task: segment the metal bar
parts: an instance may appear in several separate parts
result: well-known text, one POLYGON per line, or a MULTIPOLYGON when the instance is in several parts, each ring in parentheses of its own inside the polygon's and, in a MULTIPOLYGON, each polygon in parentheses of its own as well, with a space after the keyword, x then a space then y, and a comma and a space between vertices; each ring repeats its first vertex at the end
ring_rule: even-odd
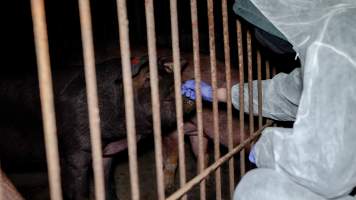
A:
MULTIPOLYGON (((265 73, 266 79, 267 80, 271 78, 270 75, 271 77, 270 64, 268 60, 266 62, 266 73, 265 71, 266 75, 265 73)), ((274 122, 270 119, 266 119, 266 123, 272 123, 274 122)))
POLYGON ((80 22, 81 26, 82 40, 84 60, 85 78, 87 89, 87 98, 89 117, 90 132, 90 136, 92 148, 92 161, 94 176, 95 194, 95 198, 99 200, 105 200, 104 174, 103 169, 102 148, 101 139, 100 120, 98 102, 98 97, 96 77, 95 62, 94 49, 92 31, 91 17, 90 8, 90 4, 89 0, 79 0, 80 22))
MULTIPOLYGON (((277 71, 276 73, 276 68, 274 65, 272 68, 272 78, 276 75, 277 71)), ((273 124, 274 127, 278 127, 277 126, 276 122, 275 124, 273 124)))
POLYGON ((53 95, 53 90, 51 74, 50 62, 48 45, 47 28, 46 22, 45 9, 43 0, 31 0, 31 7, 36 51, 40 93, 41 105, 45 142, 48 170, 50 189, 50 195, 52 200, 62 200, 62 195, 60 173, 58 147, 55 115, 53 95))
MULTIPOLYGON (((220 157, 220 142, 219 125, 218 110, 217 87, 217 74, 216 63, 215 40, 215 34, 214 19, 214 15, 213 0, 207 0, 208 13, 209 35, 210 58, 211 70, 211 81, 213 93, 213 118, 214 140, 214 157, 216 162, 220 157)), ((221 198, 221 172, 219 167, 215 172, 216 199, 220 200, 221 198)))
POLYGON ((277 74, 276 67, 274 65, 272 68, 272 77, 273 77, 277 74))
POLYGON ((260 129, 255 132, 249 137, 232 150, 211 165, 207 168, 201 173, 197 176, 192 179, 186 184, 166 199, 169 200, 175 200, 179 198, 192 188, 202 180, 206 178, 209 174, 213 172, 232 157, 233 156, 240 151, 245 148, 246 144, 247 145, 258 137, 264 129, 272 124, 272 122, 268 122, 260 129))
MULTIPOLYGON (((199 36, 199 30, 197 12, 197 4, 196 0, 191 0, 191 14, 192 28, 193 46, 194 68, 194 75, 196 83, 195 87, 196 91, 196 102, 197 118, 198 140, 198 152, 199 150, 198 159, 198 173, 202 173, 205 167, 205 158, 203 146, 203 141, 204 137, 203 132, 203 122, 202 103, 201 90, 200 86, 201 82, 200 59, 199 36)), ((206 181, 202 180, 200 184, 200 200, 206 200, 206 181)))
POLYGON ((0 200, 19 200, 23 200, 24 199, 14 186, 10 180, 8 178, 3 172, 0 168, 0 200))
MULTIPOLYGON (((175 88, 176 110, 177 123, 178 135, 179 157, 179 165, 180 185, 183 186, 186 181, 186 166, 185 162, 184 141, 184 137, 183 126, 184 128, 183 119, 182 99, 181 92, 181 76, 180 61, 179 38, 178 20, 177 11, 177 0, 170 0, 171 25, 172 39, 173 56, 174 68, 174 82, 175 88)), ((182 198, 186 200, 186 196, 182 198)))
MULTIPOLYGON (((231 80, 231 72, 230 51, 230 47, 228 23, 227 1, 228 0, 222 0, 222 8, 223 22, 224 44, 225 65, 226 69, 225 68, 226 80, 227 102, 227 120, 228 142, 229 140, 228 147, 229 151, 232 151, 233 147, 233 142, 234 140, 232 130, 232 106, 231 89, 232 85, 231 80)), ((232 200, 234 191, 235 186, 234 173, 234 158, 232 157, 229 161, 229 181, 230 197, 232 200)))
POLYGON ((247 34, 247 45, 248 63, 248 85, 249 107, 248 105, 249 111, 249 134, 252 135, 254 131, 254 127, 253 108, 253 78, 252 59, 252 44, 251 33, 248 29, 247 34))
POLYGON ((266 62, 266 78, 267 80, 270 79, 271 72, 270 71, 270 64, 268 60, 266 62))
POLYGON ((146 0, 145 3, 146 23, 147 29, 147 33, 149 60, 150 79, 151 91, 152 110, 153 116, 154 141, 155 145, 156 172, 157 184, 157 195, 159 200, 165 199, 164 178, 163 170, 162 147, 162 143, 160 113, 159 88, 157 63, 157 59, 156 40, 155 32, 154 11, 153 0, 146 0))
POLYGON ((262 69, 261 59, 261 55, 260 51, 257 50, 257 74, 258 78, 257 82, 258 86, 258 127, 261 128, 262 126, 263 121, 262 120, 262 79, 262 69))
POLYGON ((121 55, 124 92, 125 105, 126 125, 128 144, 129 161, 130 171, 131 195, 132 200, 139 200, 140 196, 139 185, 138 171, 137 156, 137 151, 135 123, 134 103, 132 82, 132 78, 130 58, 129 32, 128 27, 127 11, 126 4, 126 0, 117 0, 117 7, 119 26, 120 48, 121 55))
MULTIPOLYGON (((238 55, 239 67, 239 102, 240 108, 239 108, 240 128, 240 141, 244 141, 245 137, 244 126, 244 67, 243 50, 242 35, 241 24, 239 20, 236 20, 237 30, 238 55)), ((240 150, 240 177, 241 177, 245 174, 246 170, 245 155, 245 149, 240 150)))
POLYGON ((0 200, 5 199, 4 195, 5 197, 5 195, 3 191, 5 190, 5 186, 3 186, 3 183, 5 183, 5 181, 2 174, 3 174, 1 170, 1 159, 0 162, 0 200))

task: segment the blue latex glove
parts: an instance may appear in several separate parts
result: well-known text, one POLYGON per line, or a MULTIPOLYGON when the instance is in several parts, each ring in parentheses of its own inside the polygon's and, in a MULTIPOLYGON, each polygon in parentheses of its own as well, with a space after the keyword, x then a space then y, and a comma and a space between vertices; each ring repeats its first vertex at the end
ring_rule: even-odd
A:
MULTIPOLYGON (((189 99, 194 100, 196 99, 195 84, 195 80, 189 80, 184 83, 183 83, 181 87, 182 95, 189 98, 189 99)), ((202 81, 201 82, 201 90, 202 98, 203 100, 212 102, 213 101, 212 92, 212 87, 208 84, 202 81)))
POLYGON ((255 151, 254 146, 253 146, 249 154, 249 161, 252 163, 256 164, 255 153, 255 151))

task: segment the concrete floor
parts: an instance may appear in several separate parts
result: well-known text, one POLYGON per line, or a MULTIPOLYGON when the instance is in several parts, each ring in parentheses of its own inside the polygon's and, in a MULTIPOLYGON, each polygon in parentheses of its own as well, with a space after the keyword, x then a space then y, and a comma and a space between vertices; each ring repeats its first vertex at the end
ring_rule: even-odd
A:
MULTIPOLYGON (((152 139, 150 138, 139 143, 138 148, 139 175, 140 187, 140 199, 147 200, 152 200, 157 199, 156 190, 155 160, 154 155, 154 147, 152 139)), ((45 173, 38 173, 34 174, 9 174, 9 176, 13 181, 23 195, 28 199, 40 200, 45 199, 49 199, 48 193, 47 176, 45 173)), ((130 199, 130 185, 129 168, 127 156, 127 152, 125 151, 116 156, 115 169, 115 173, 116 191, 119 197, 119 199, 124 200, 130 199)), ((196 175, 196 160, 186 140, 185 150, 186 154, 187 180, 189 180, 196 175)), ((228 173, 227 164, 224 164, 221 171, 222 175, 222 195, 223 199, 229 199, 229 194, 228 173)), ((215 182, 214 174, 209 176, 207 183, 207 199, 215 199, 215 182)), ((199 187, 195 186, 188 194, 188 199, 199 199, 199 187)), ((179 188, 179 175, 177 172, 176 176, 174 188, 167 192, 166 196, 167 196, 179 188)), ((235 165, 236 177, 238 177, 238 159, 235 159, 235 165)), ((213 157, 213 152, 209 152, 210 158, 211 162, 213 157)), ((226 152, 223 148, 222 150, 222 154, 226 152)))
MULTIPOLYGON (((152 148, 148 150, 146 148, 148 147, 143 147, 139 152, 138 157, 139 161, 139 175, 140 183, 141 199, 145 199, 149 200, 157 199, 156 192, 156 183, 155 166, 154 149, 152 148)), ((130 199, 129 169, 128 162, 122 162, 117 165, 115 172, 116 190, 118 194, 121 199, 130 199)), ((188 181, 196 175, 196 160, 188 144, 185 145, 186 158, 187 176, 188 181)), ((229 199, 228 169, 227 164, 224 164, 221 171, 222 177, 222 195, 223 199, 229 199)), ((214 174, 209 176, 207 183, 207 199, 215 199, 215 181, 214 174)), ((199 187, 194 187, 188 194, 188 199, 199 199, 199 187)), ((175 188, 174 188, 167 192, 166 196, 177 190, 179 187, 179 174, 177 172, 175 182, 175 188)), ((235 162, 236 177, 238 177, 238 168, 239 162, 235 162)), ((153 147, 153 142, 149 145, 150 141, 147 141, 145 146, 149 146, 153 147)), ((212 161, 213 156, 213 152, 209 152, 210 156, 210 161, 212 161)))

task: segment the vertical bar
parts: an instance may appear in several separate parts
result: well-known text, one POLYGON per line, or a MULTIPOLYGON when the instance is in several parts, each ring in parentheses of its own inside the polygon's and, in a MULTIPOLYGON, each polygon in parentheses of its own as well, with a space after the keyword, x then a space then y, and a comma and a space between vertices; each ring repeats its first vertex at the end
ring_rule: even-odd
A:
POLYGON ((138 173, 137 154, 136 134, 135 125, 134 100, 133 95, 132 78, 130 58, 130 52, 128 22, 127 15, 126 0, 117 0, 117 7, 119 26, 120 48, 121 55, 124 92, 125 106, 126 126, 127 134, 130 172, 131 194, 131 198, 134 200, 139 200, 140 196, 139 185, 138 173))
MULTIPOLYGON (((240 143, 244 141, 245 140, 244 123, 244 69, 243 48, 242 37, 241 22, 238 20, 236 20, 237 30, 238 55, 239 67, 239 102, 240 108, 239 108, 240 128, 240 135, 241 133, 240 139, 240 143)), ((245 148, 243 148, 240 152, 240 174, 241 178, 245 173, 246 171, 245 158, 245 148)))
MULTIPOLYGON (((184 147, 183 116, 182 104, 181 87, 180 53, 179 46, 179 31, 178 27, 177 4, 177 0, 170 0, 171 25, 172 39, 173 56, 174 68, 174 81, 175 87, 176 109, 177 121, 178 135, 179 157, 179 164, 180 184, 181 188, 186 182, 186 173, 185 156, 184 147)), ((186 199, 185 195, 182 199, 186 199)))
POLYGON ((104 174, 103 169, 102 150, 101 137, 100 122, 98 102, 97 84, 96 79, 95 60, 93 42, 92 29, 90 8, 90 4, 89 0, 79 0, 80 23, 81 25, 82 40, 84 60, 85 78, 87 89, 87 98, 89 117, 90 132, 90 136, 92 148, 92 161, 94 175, 95 195, 96 200, 105 200, 104 174))
POLYGON ((5 182, 1 171, 1 159, 0 161, 0 200, 5 199, 3 196, 4 195, 5 196, 3 191, 4 189, 4 185, 3 187, 2 183, 5 182))
POLYGON ((145 3, 146 23, 147 29, 148 51, 149 55, 150 84, 151 86, 151 97, 153 117, 154 140, 155 146, 156 171, 157 185, 157 195, 159 200, 164 200, 165 198, 164 180, 162 154, 162 140, 161 133, 160 108, 158 80, 157 57, 156 43, 155 30, 154 13, 153 0, 146 0, 145 3))
POLYGON ((31 0, 31 6, 36 52, 38 67, 38 71, 40 94, 42 115, 43 121, 44 132, 47 162, 50 188, 50 195, 52 200, 62 200, 61 182, 60 175, 59 158, 55 115, 53 95, 53 90, 51 74, 50 62, 48 45, 47 30, 45 11, 43 0, 31 0))
POLYGON ((262 76, 262 69, 261 59, 261 55, 260 51, 257 51, 257 74, 258 78, 257 83, 258 87, 258 124, 259 130, 262 126, 262 80, 261 82, 262 76))
MULTIPOLYGON (((272 68, 272 78, 276 75, 277 71, 276 73, 276 68, 274 65, 272 68)), ((272 125, 275 127, 277 127, 277 124, 275 123, 272 125)))
POLYGON ((270 64, 268 60, 266 62, 266 78, 267 80, 270 79, 270 73, 271 75, 270 68, 270 64))
MULTIPOLYGON (((266 72, 265 77, 266 75, 266 80, 270 79, 271 77, 271 75, 270 64, 268 60, 266 62, 266 72)), ((272 123, 272 120, 271 119, 267 119, 266 122, 267 123, 272 123)))
MULTIPOLYGON (((198 158, 198 168, 199 173, 202 173, 205 167, 205 158, 203 146, 203 122, 202 103, 201 90, 200 86, 201 82, 200 61, 199 38, 199 30, 197 12, 197 4, 196 0, 191 0, 191 13, 192 29, 193 45, 194 67, 194 75, 196 82, 195 88, 196 90, 196 102, 197 118, 198 140, 198 149, 199 153, 198 158)), ((206 200, 206 183, 205 179, 200 182, 200 200, 206 200)))
POLYGON ((274 65, 272 68, 272 76, 273 78, 276 74, 277 73, 276 68, 274 65))
MULTIPOLYGON (((229 38, 228 19, 227 4, 227 0, 222 0, 222 8, 223 22, 224 44, 225 66, 226 80, 227 102, 227 120, 228 142, 229 140, 228 147, 229 151, 232 151, 233 147, 233 142, 234 140, 232 130, 232 109, 231 88, 231 70, 230 53, 229 38)), ((233 196, 235 183, 234 178, 234 158, 232 157, 229 161, 229 181, 230 197, 232 200, 233 196)))
POLYGON ((254 127, 253 108, 253 83, 252 60, 252 44, 251 33, 248 29, 247 34, 247 45, 248 63, 248 90, 249 114, 249 135, 252 135, 254 131, 254 127))
MULTIPOLYGON (((208 12, 209 34, 210 59, 211 67, 211 79, 213 94, 213 118, 214 140, 214 153, 215 161, 219 160, 220 154, 220 148, 219 127, 218 110, 217 87, 217 78, 216 63, 215 40, 215 36, 214 19, 213 0, 207 0, 208 12)), ((216 197, 216 199, 220 200, 221 198, 221 175, 220 168, 218 168, 215 172, 216 197)))
POLYGON ((0 200, 22 200, 24 199, 21 195, 16 189, 9 179, 8 178, 3 172, 0 167, 0 200))

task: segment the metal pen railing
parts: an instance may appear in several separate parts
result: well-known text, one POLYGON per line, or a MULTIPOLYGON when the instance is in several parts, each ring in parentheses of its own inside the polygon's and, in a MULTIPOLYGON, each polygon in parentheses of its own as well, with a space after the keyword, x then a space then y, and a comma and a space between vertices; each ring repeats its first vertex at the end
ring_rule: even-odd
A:
MULTIPOLYGON (((264 128, 271 125, 272 121, 268 120, 263 126, 262 111, 262 69, 265 65, 265 78, 270 79, 271 72, 275 75, 275 68, 271 69, 269 60, 262 62, 262 56, 259 50, 253 49, 251 32, 247 30, 245 35, 240 21, 236 20, 238 66, 239 74, 231 74, 232 68, 230 52, 229 25, 227 0, 221 0, 223 32, 224 40, 224 51, 227 97, 227 111, 228 153, 221 156, 220 147, 219 113, 217 91, 218 87, 214 16, 214 0, 207 0, 211 79, 213 91, 213 101, 214 163, 206 167, 203 145, 203 106, 200 87, 201 77, 197 0, 190 0, 193 49, 193 59, 196 96, 196 106, 198 141, 199 150, 198 159, 198 171, 196 176, 187 181, 184 142, 184 132, 183 109, 181 90, 181 71, 177 4, 177 0, 170 0, 172 43, 175 98, 176 102, 176 115, 178 135, 179 171, 180 188, 167 198, 165 196, 162 149, 162 140, 158 75, 154 7, 153 0, 145 0, 145 6, 150 78, 153 127, 155 150, 157 194, 159 200, 168 199, 187 199, 187 193, 196 185, 200 185, 200 200, 206 199, 206 179, 211 173, 215 172, 215 189, 216 199, 222 199, 221 165, 228 162, 229 193, 232 198, 236 182, 234 157, 239 155, 240 163, 239 169, 241 178, 248 169, 246 165, 246 152, 250 145, 261 133, 264 128), (231 94, 232 80, 231 75, 239 78, 240 101, 239 118, 240 122, 239 130, 235 130, 233 123, 231 94), (256 50, 256 55, 258 94, 258 131, 255 130, 253 111, 253 89, 252 85, 253 77, 253 54, 256 50), (244 93, 244 81, 246 68, 247 72, 249 124, 248 122, 249 133, 245 134, 244 93), (240 131, 240 142, 238 146, 234 146, 234 133, 240 131), (244 62, 247 57, 247 69, 244 62), (246 50, 246 57, 243 50, 246 50)), ((42 111, 45 139, 51 199, 61 200, 62 196, 56 125, 52 84, 44 4, 44 0, 31 0, 31 4, 38 68, 42 111)), ((78 0, 80 16, 87 94, 94 177, 95 199, 105 199, 105 189, 103 167, 98 96, 96 78, 92 27, 91 23, 90 0, 78 0)), ((130 172, 131 198, 135 200, 140 199, 135 121, 135 113, 133 97, 133 86, 131 72, 129 34, 126 0, 117 0, 117 8, 124 92, 126 124, 130 172)))

